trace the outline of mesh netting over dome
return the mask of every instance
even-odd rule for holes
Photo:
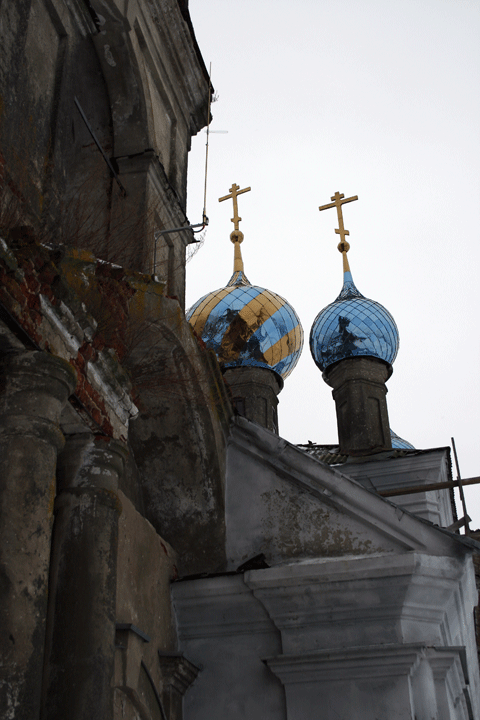
[[[355,287],[350,272],[345,272],[344,284],[341,292],[335,301],[323,309],[317,316],[312,326],[310,337],[310,348],[315,362],[322,371],[334,363],[349,357],[367,356],[376,357],[388,363],[393,363],[397,355],[399,344],[399,335],[394,319],[382,305],[375,301],[365,298]]]
[[[236,272],[226,287],[210,293],[195,303],[187,312],[187,319],[208,347],[214,350],[222,367],[258,366],[273,370],[283,378],[287,377],[295,367],[303,347],[303,330],[298,317],[292,307],[280,296],[266,289],[250,285],[243,272]]]

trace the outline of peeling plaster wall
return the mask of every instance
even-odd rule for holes
[[[281,456],[286,442],[249,422],[250,443],[242,434],[243,426],[247,426],[247,421],[238,418],[230,436],[227,459],[226,512],[227,540],[227,568],[231,571],[258,554],[263,553],[269,565],[295,558],[339,556],[349,554],[359,555],[398,550],[402,545],[373,525],[364,524],[341,507],[327,488],[314,496],[308,485],[299,481],[295,466],[288,461],[283,469],[270,462],[269,449],[275,458]],[[334,480],[336,472],[311,460],[312,471],[317,472],[321,483],[322,473]],[[277,447],[266,447],[270,439]],[[306,463],[311,459],[305,456]]]
[[[227,546],[228,568],[233,569],[260,553],[264,553],[269,565],[289,558],[319,556],[324,557],[348,554],[366,554],[394,549],[392,543],[378,534],[373,537],[371,532],[326,503],[315,500],[306,491],[293,487],[286,479],[279,477],[270,469],[260,467],[243,454],[233,452],[229,459],[227,495],[227,526],[229,530]]]

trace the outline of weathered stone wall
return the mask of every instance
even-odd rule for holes
[[[179,574],[214,571],[225,567],[225,529],[224,506],[225,449],[231,410],[221,373],[213,356],[196,340],[177,300],[164,297],[164,285],[148,276],[100,261],[84,250],[50,248],[37,242],[31,230],[17,229],[2,238],[0,262],[3,370],[7,389],[13,370],[12,361],[26,349],[69,377],[61,403],[56,403],[52,438],[39,438],[42,461],[36,470],[32,462],[33,445],[24,442],[35,414],[48,412],[48,404],[41,390],[41,365],[32,366],[32,396],[25,411],[33,417],[3,429],[5,476],[11,474],[12,482],[0,497],[6,537],[1,558],[14,589],[33,568],[32,557],[38,557],[39,565],[29,607],[37,619],[29,629],[23,606],[3,596],[5,631],[17,640],[16,667],[36,657],[35,669],[14,678],[4,677],[4,707],[16,706],[12,718],[34,717],[40,702],[44,645],[46,649],[43,712],[46,720],[62,716],[107,718],[114,712],[113,695],[115,624],[137,626],[152,639],[149,644],[136,631],[116,629],[117,644],[126,643],[126,650],[117,650],[115,713],[145,711],[145,717],[161,717],[160,705],[170,708],[171,718],[180,717],[183,694],[198,670],[176,652],[176,637],[169,604],[169,582]],[[7,537],[20,531],[19,542],[38,520],[43,529],[35,532],[35,547],[20,548]],[[35,513],[23,499],[23,492],[34,492],[15,480],[28,467],[28,483],[35,483]],[[56,456],[64,442],[61,429],[68,439],[57,465]],[[21,643],[19,626],[30,633]],[[47,578],[49,574],[49,607],[47,612]],[[47,453],[42,444],[55,441]],[[5,423],[11,411],[5,406]]]
[[[25,333],[35,345],[67,360],[77,371],[77,383],[70,408],[79,423],[85,419],[93,431],[129,443],[133,449],[125,477],[120,479],[120,486],[140,511],[145,507],[146,515],[156,528],[179,552],[181,573],[212,571],[222,564],[224,486],[225,448],[231,409],[224,383],[215,359],[195,338],[177,301],[164,296],[164,285],[141,273],[133,273],[97,260],[89,253],[72,249],[50,249],[37,243],[31,233],[16,230],[7,237],[10,247],[3,241],[0,256],[0,298],[15,328]],[[64,416],[67,432],[78,432],[71,417]]]
[[[224,548],[223,483],[226,434],[231,409],[216,362],[197,342],[184,318],[185,247],[193,237],[191,231],[159,237],[157,231],[185,226],[187,160],[191,137],[206,124],[209,80],[193,34],[186,3],[175,0],[135,0],[129,3],[95,0],[1,0],[0,39],[0,402],[4,411],[0,429],[2,449],[1,548],[2,670],[0,674],[0,716],[15,720],[71,718],[182,718],[182,696],[199,671],[176,650],[176,632],[170,608],[169,584],[179,571],[217,567]]]
[[[2,0],[0,87],[0,228],[28,222],[50,243],[73,245],[91,250],[96,256],[138,270],[152,272],[156,231],[185,225],[187,159],[191,137],[207,122],[208,78],[195,41],[187,10],[175,0],[137,0],[128,4],[90,0]],[[158,240],[156,273],[169,279],[168,293],[184,301],[184,249],[193,236],[187,231]],[[118,177],[114,178],[92,136],[92,131]]]
[[[9,719],[38,717],[41,693],[49,575],[49,561],[55,491],[55,471],[57,456],[65,441],[59,427],[61,412],[75,384],[75,372],[67,362],[43,352],[23,352],[15,351],[0,359],[0,659],[0,717]]]
[[[146,516],[160,534],[173,545],[178,553],[178,571],[181,576],[194,573],[219,571],[225,567],[225,517],[224,513],[226,445],[232,411],[223,378],[214,355],[196,340],[176,301],[157,296],[146,289],[137,291],[138,302],[132,308],[132,318],[136,318],[135,326],[146,328],[130,354],[128,365],[136,378],[138,414],[130,423],[129,439],[140,475]]]
[[[96,31],[86,2],[58,2],[45,3],[40,0],[22,0],[2,2],[2,32],[3,60],[0,78],[1,97],[0,132],[6,184],[9,190],[5,192],[10,211],[17,210],[26,219],[38,226],[49,225],[52,233],[54,221],[66,213],[85,180],[90,176],[89,199],[98,212],[104,214],[107,209],[106,198],[111,186],[108,169],[94,149],[93,141],[74,105],[74,96],[77,96],[106,152],[111,154],[112,144],[111,115],[105,83],[90,38]],[[105,216],[88,222],[105,224]]]
[[[132,712],[132,717],[139,717],[134,713],[143,707],[154,719],[161,716],[157,701],[152,692],[145,667],[159,689],[163,689],[163,679],[158,651],[170,653],[176,651],[176,628],[172,614],[169,585],[176,575],[176,556],[170,545],[161,539],[154,529],[134,508],[128,499],[121,493],[122,513],[119,523],[118,565],[117,582],[117,635],[115,665],[115,708],[119,717],[129,717],[128,712]],[[126,626],[133,626],[143,633],[143,637]]]

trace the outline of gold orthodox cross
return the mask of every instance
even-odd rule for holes
[[[237,199],[238,195],[242,194],[251,190],[251,186],[241,190],[240,191],[240,186],[234,183],[230,189],[230,194],[223,197],[219,198],[219,202],[232,198],[233,200],[234,216],[231,220],[234,224],[235,231],[238,233],[239,231],[239,223],[242,219],[238,214],[238,206]],[[236,242],[233,238],[231,242]],[[242,237],[243,240],[243,234]]]
[[[341,194],[337,191],[331,199],[334,202],[319,207],[320,212],[321,211],[329,208],[336,207],[338,216],[339,228],[335,229],[335,233],[340,235],[341,241],[338,246],[339,251],[343,253],[349,251],[349,243],[345,241],[345,236],[349,235],[349,231],[344,229],[342,209],[343,204],[353,201],[358,200],[358,196],[354,196],[344,199],[344,194]]]
[[[234,272],[244,272],[243,260],[241,253],[240,243],[242,243],[244,237],[243,233],[239,230],[239,223],[242,219],[238,214],[238,209],[237,196],[251,190],[251,186],[241,190],[239,186],[233,183],[229,195],[219,198],[219,202],[232,198],[233,200],[234,212],[234,216],[231,220],[234,224],[234,230],[230,235],[230,239],[234,246]]]

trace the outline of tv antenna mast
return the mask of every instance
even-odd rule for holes
[[[202,216],[202,222],[197,224],[190,224],[180,227],[155,232],[154,261],[154,270],[156,267],[156,261],[157,241],[161,236],[172,233],[190,230],[195,234],[202,233],[210,223],[206,211],[207,187],[208,169],[209,143],[210,133],[228,133],[228,131],[216,130],[210,130],[211,114],[211,105],[215,98],[212,99],[211,68],[212,66],[210,62],[209,71],[208,102],[207,111],[206,145],[205,158],[204,189],[204,198]],[[195,248],[188,254],[187,262],[193,257],[203,244],[204,240],[204,235],[198,240],[194,238],[189,244],[195,244]]]

